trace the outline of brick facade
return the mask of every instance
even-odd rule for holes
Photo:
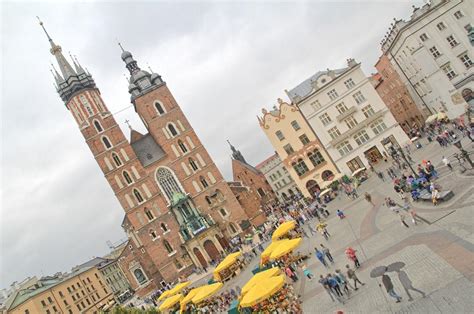
[[[423,116],[410,94],[407,88],[402,81],[398,73],[394,69],[386,55],[382,55],[379,59],[375,66],[378,72],[378,73],[372,75],[372,82],[376,90],[396,120],[405,132],[407,132],[414,126],[422,126],[424,122]]]

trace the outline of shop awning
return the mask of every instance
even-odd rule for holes
[[[160,301],[166,298],[176,294],[178,293],[184,288],[190,285],[190,282],[182,282],[184,283],[179,283],[171,289],[163,292],[158,299]]]
[[[240,307],[248,307],[253,306],[267,299],[273,295],[277,292],[283,287],[285,283],[285,278],[281,275],[262,279],[259,284],[251,288],[242,298],[240,302]]]
[[[272,240],[276,240],[285,235],[290,231],[294,229],[296,225],[296,223],[294,220],[290,220],[283,223],[273,232],[272,236]]]
[[[272,252],[275,249],[282,243],[286,241],[288,241],[288,239],[284,239],[284,240],[275,241],[271,243],[270,244],[261,254],[261,265],[265,260],[269,259]]]
[[[167,310],[177,304],[182,298],[183,300],[183,295],[181,294],[177,294],[168,298],[160,305],[158,309],[161,311]]]
[[[180,302],[180,311],[184,311],[185,308],[187,304],[191,302],[192,300],[196,295],[202,287],[197,287],[195,288],[190,290],[187,294]]]
[[[233,264],[237,262],[238,258],[242,254],[239,250],[239,252],[232,253],[225,257],[223,261],[217,265],[213,272],[214,278],[214,280],[219,281],[221,280],[220,273],[221,272],[226,269],[233,265]]]

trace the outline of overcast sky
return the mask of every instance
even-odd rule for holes
[[[176,3],[131,1],[119,3],[94,2],[70,4],[48,3],[2,3],[1,97],[1,259],[0,288],[31,275],[45,275],[66,270],[93,257],[107,253],[106,240],[115,242],[125,237],[120,226],[123,212],[90,152],[72,117],[55,91],[49,65],[54,60],[47,41],[34,16],[39,15],[56,43],[61,45],[66,55],[70,50],[92,74],[110,111],[116,112],[130,105],[124,73],[128,73],[121,59],[117,39],[131,52],[142,68],[150,67],[162,76],[211,155],[226,178],[231,179],[230,155],[226,138],[240,149],[248,161],[254,165],[271,155],[273,150],[259,127],[256,117],[263,107],[271,108],[279,97],[286,99],[283,89],[289,89],[319,70],[342,67],[349,56],[361,61],[366,74],[373,72],[373,67],[380,53],[379,43],[393,18],[410,16],[412,1],[276,3],[220,3],[202,2]],[[129,108],[116,115],[116,119],[128,137],[129,132],[124,122],[127,118],[138,131],[145,131],[133,109]]]

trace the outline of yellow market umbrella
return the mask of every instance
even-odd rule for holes
[[[261,259],[260,263],[261,265],[263,264],[265,260],[269,259],[272,251],[282,243],[288,241],[288,239],[284,239],[284,240],[275,241],[271,243],[270,244],[261,254]]]
[[[160,305],[158,309],[161,311],[164,311],[172,307],[180,301],[183,297],[183,295],[181,294],[177,294],[168,298]]]
[[[290,220],[283,223],[273,232],[272,236],[272,240],[277,240],[281,237],[287,234],[289,231],[294,229],[296,225],[296,223],[294,220]]]
[[[301,244],[302,238],[295,238],[279,245],[275,250],[273,250],[270,256],[270,259],[277,259],[291,252],[292,251]]]
[[[285,282],[284,276],[280,275],[274,277],[266,278],[261,280],[258,285],[256,285],[249,290],[242,298],[240,302],[240,307],[249,307],[257,304],[262,301],[267,299],[277,292],[284,286]]]
[[[274,267],[258,273],[253,276],[242,288],[241,291],[241,295],[243,295],[247,293],[251,288],[258,284],[260,284],[260,281],[264,279],[279,275],[282,273],[280,269],[278,267]]]
[[[192,299],[191,301],[195,304],[197,304],[205,300],[215,294],[223,285],[224,284],[219,282],[213,284],[201,287],[198,292]]]
[[[168,290],[164,291],[159,297],[158,300],[160,301],[166,298],[171,295],[170,292],[172,290]]]
[[[230,254],[224,258],[224,260],[218,265],[216,267],[213,273],[214,274],[214,278],[216,281],[220,281],[221,280],[220,275],[219,273],[224,270],[228,268],[232,265],[237,262],[237,258],[243,253],[239,252],[236,252],[231,254]]]
[[[184,311],[186,306],[196,295],[202,287],[198,287],[189,291],[187,295],[180,301],[181,309],[181,311]]]
[[[184,288],[190,285],[190,281],[186,282],[180,283],[173,287],[173,288],[162,293],[158,299],[160,301],[175,294],[179,292]]]

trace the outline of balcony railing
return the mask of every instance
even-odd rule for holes
[[[369,124],[384,116],[386,110],[380,110],[371,116],[370,116],[360,123],[359,123],[352,128],[343,133],[339,136],[328,143],[332,146],[335,146],[363,129],[367,128]]]
[[[356,106],[352,106],[344,112],[335,117],[339,123],[340,122],[346,118],[353,114],[358,110]]]
[[[192,215],[194,216],[187,217],[183,224],[180,227],[180,232],[184,240],[187,241],[191,239],[195,236],[204,231],[215,223],[209,218],[199,215]]]

